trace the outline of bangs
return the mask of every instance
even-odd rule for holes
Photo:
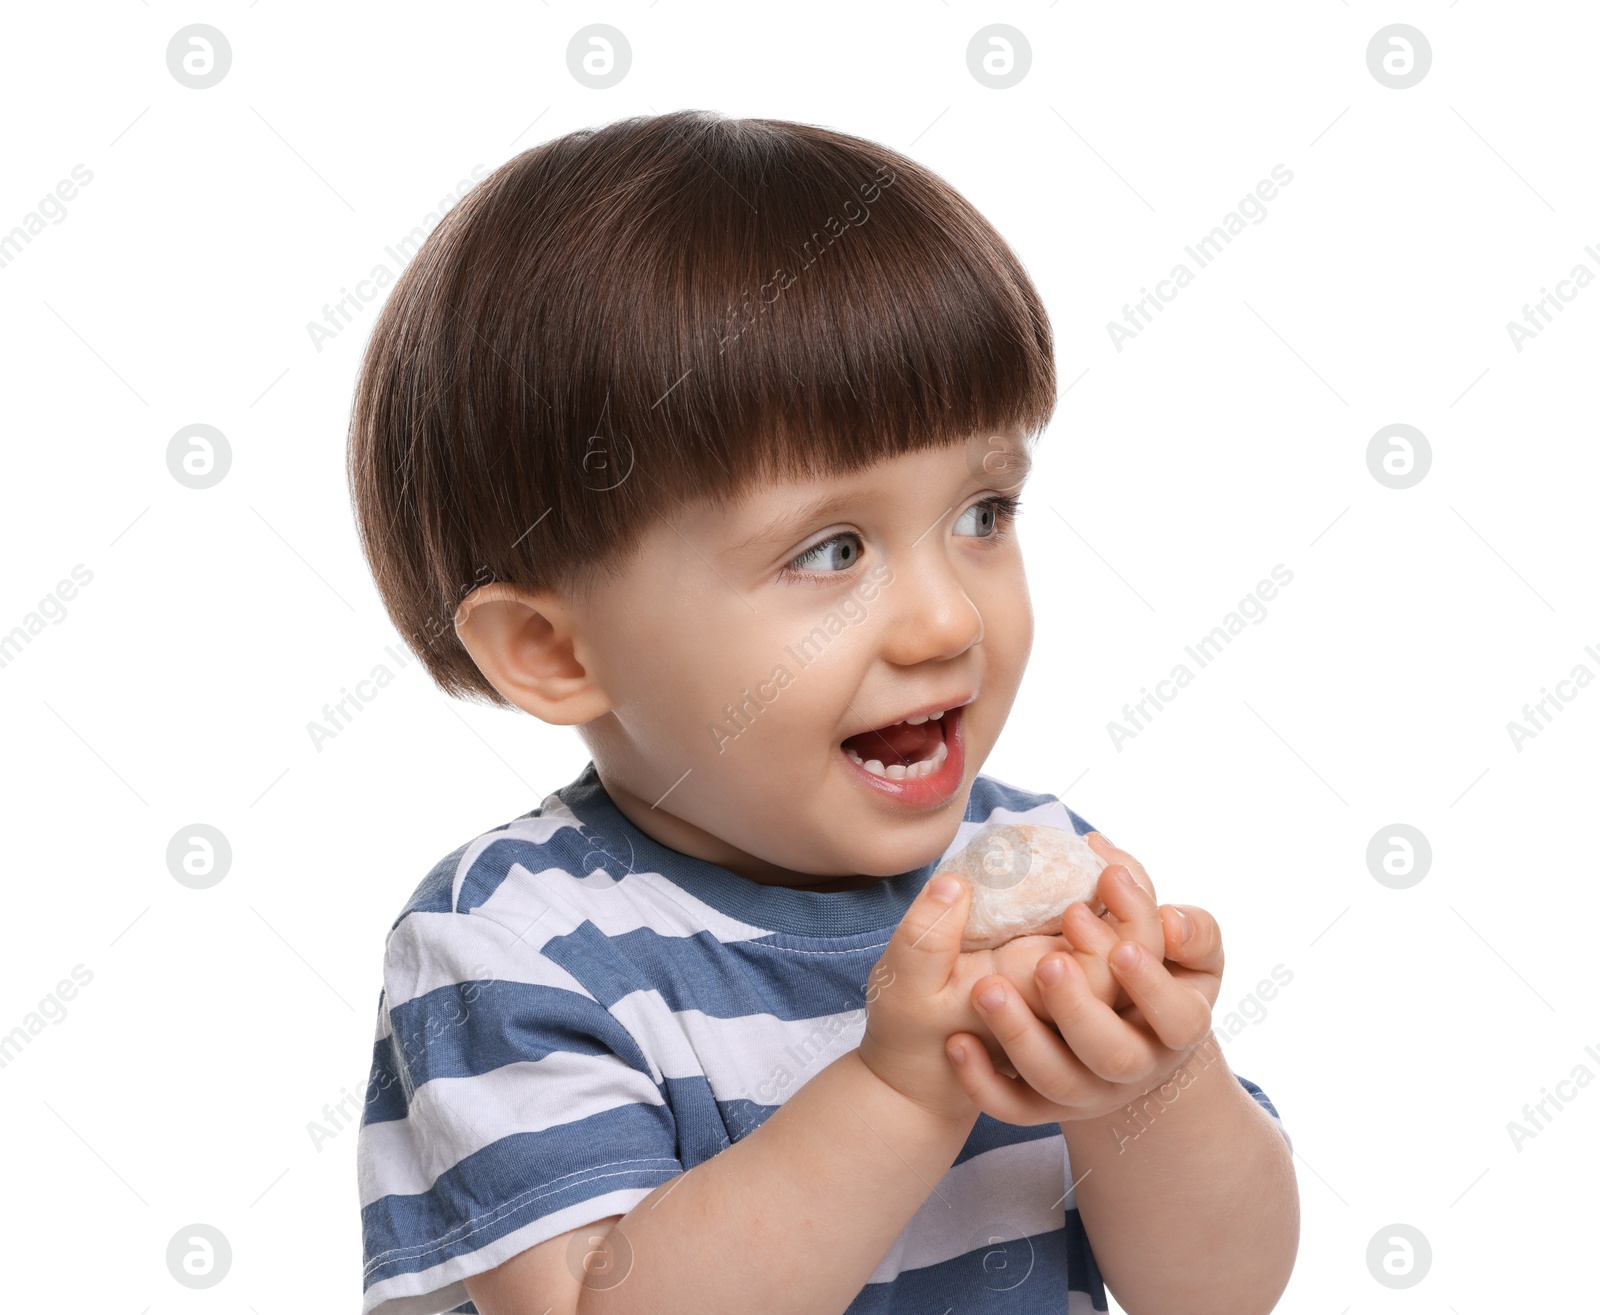
[[[935,176],[869,143],[842,145],[824,136],[798,143],[761,121],[742,125],[739,138],[709,132],[692,144],[696,167],[680,187],[640,208],[653,222],[614,233],[619,261],[640,273],[639,282],[607,307],[611,331],[598,334],[585,424],[613,380],[610,419],[675,491],[738,493],[749,479],[770,475],[819,476],[1016,425],[1029,434],[1045,427],[1056,399],[1049,323],[1016,258],[966,202]],[[768,139],[750,150],[749,137]]]

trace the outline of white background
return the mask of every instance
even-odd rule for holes
[[[549,137],[628,115],[686,107],[822,123],[905,151],[951,180],[1016,248],[1052,314],[1063,393],[1019,522],[1039,625],[1029,676],[988,773],[1056,794],[1147,863],[1161,899],[1200,904],[1220,919],[1228,952],[1218,1018],[1281,963],[1294,977],[1225,1051],[1275,1102],[1294,1138],[1304,1222],[1286,1311],[1482,1311],[1590,1306],[1600,1092],[1588,1086],[1518,1149],[1506,1125],[1579,1065],[1600,1074],[1592,830],[1599,681],[1518,751],[1506,724],[1596,648],[1594,385],[1600,290],[1583,290],[1519,353],[1505,327],[1600,244],[1594,13],[1585,5],[1301,3],[1242,6],[912,3],[339,5],[151,2],[9,8],[0,49],[0,234],[82,163],[94,180],[0,272],[6,424],[0,634],[82,563],[94,578],[0,673],[8,883],[0,968],[0,1033],[20,1023],[77,963],[94,978],[0,1074],[10,1208],[7,1310],[354,1311],[360,1295],[353,1129],[314,1148],[306,1124],[366,1080],[385,931],[429,866],[468,837],[530,809],[588,761],[572,731],[443,697],[415,663],[404,668],[355,539],[342,468],[353,379],[376,306],[318,352],[306,328],[466,179]],[[1116,350],[1105,327],[1280,163],[1294,181],[1139,337]],[[1106,727],[1279,562],[1295,575],[1268,611],[1120,750]],[[235,1256],[223,1286],[191,1293],[167,1274],[167,1240],[197,1220],[223,1230]],[[634,62],[620,85],[596,92],[568,74],[568,40],[593,21],[624,31]],[[222,429],[234,455],[226,480],[196,492],[167,473],[168,440],[194,422]],[[226,880],[195,892],[169,875],[167,842],[196,821],[220,828],[234,849]],[[968,40],[995,21],[1025,33],[1033,66],[1015,88],[990,90],[967,72]],[[167,43],[190,22],[222,30],[234,59],[219,85],[195,92],[168,73]],[[1397,1221],[1423,1231],[1433,1263],[1419,1286],[1393,1292],[1368,1273],[1368,1241]],[[1420,84],[1394,91],[1367,70],[1368,40],[1396,21],[1425,32],[1434,61]],[[1420,427],[1433,450],[1426,478],[1395,491],[1368,472],[1367,441],[1392,422]],[[1394,891],[1368,871],[1368,841],[1395,821],[1421,829],[1434,855],[1421,883]],[[354,724],[316,752],[306,724],[380,662],[398,675]]]

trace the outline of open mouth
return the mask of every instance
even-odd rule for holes
[[[946,718],[951,726],[959,719],[960,711],[958,707],[908,718],[893,724],[853,735],[843,741],[841,747],[846,755],[870,774],[889,780],[919,779],[937,773],[949,757]]]

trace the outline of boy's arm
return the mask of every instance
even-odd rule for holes
[[[1108,861],[1098,892],[1118,923],[1112,931],[1096,918],[1064,917],[1064,934],[1077,948],[1102,954],[1135,1006],[1120,1014],[1110,1007],[1072,956],[1050,953],[1039,961],[1038,992],[1051,1029],[1005,977],[991,973],[972,985],[977,1001],[999,987],[987,1023],[1020,1077],[1004,1077],[976,1037],[953,1036],[950,1051],[970,1100],[993,1118],[1013,1124],[1059,1123],[1067,1148],[1077,1206],[1104,1286],[1130,1314],[1263,1315],[1273,1309],[1288,1284],[1298,1246],[1299,1208],[1291,1147],[1280,1123],[1247,1089],[1223,1058],[1211,1022],[1225,964],[1220,927],[1211,913],[1192,905],[1158,905],[1143,866],[1101,838],[1090,840]],[[1121,929],[1153,918],[1161,926],[1162,957]]]
[[[748,1136],[659,1187],[611,1226],[589,1287],[564,1280],[564,1291],[523,1285],[530,1271],[515,1272],[530,1252],[467,1282],[469,1294],[483,1315],[678,1315],[759,1310],[765,1315],[821,1315],[847,1309],[890,1247],[954,1162],[979,1115],[975,1107],[961,1117],[934,1113],[880,1080],[853,1049],[821,1070]]]
[[[1130,1312],[1226,1312],[1230,1315],[1263,1315],[1275,1307],[1289,1280],[1298,1245],[1299,1201],[1290,1149],[1270,1114],[1245,1090],[1222,1055],[1214,1034],[1210,1034],[1160,1090],[1105,1117],[1061,1122],[1076,1185],[1076,1200],[1100,1273],[1121,1306]]]

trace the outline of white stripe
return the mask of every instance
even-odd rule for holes
[[[768,1105],[780,1104],[812,1076],[859,1043],[865,1028],[865,1013],[860,1009],[788,1021],[767,1013],[720,1018],[692,1008],[672,1013],[657,990],[633,992],[613,1005],[612,1012],[638,1041],[660,1076],[679,1078],[704,1076],[717,1100],[745,1099]]]
[[[1062,1202],[1063,1212],[1077,1209],[1076,1193],[1075,1189],[1077,1176],[1072,1169],[1069,1150],[1065,1136],[1061,1136],[1060,1140],[1063,1159],[1063,1184],[1065,1191],[1065,1196]]]
[[[626,1105],[661,1106],[660,1091],[642,1074],[617,1058],[556,1051],[539,1060],[508,1064],[476,1076],[434,1079],[417,1089],[405,1118],[364,1125],[358,1136],[359,1195],[362,1208],[388,1194],[412,1195],[427,1191],[442,1172],[505,1136],[557,1127]]]
[[[498,840],[512,838],[546,848],[562,830],[578,832],[540,859],[553,865],[535,872],[520,863],[511,865],[504,880],[480,907],[508,925],[523,927],[544,913],[552,901],[583,912],[608,937],[647,927],[666,935],[688,936],[707,930],[725,943],[768,935],[770,930],[733,918],[703,903],[654,869],[640,869],[636,855],[614,855],[562,802],[553,795],[544,816],[524,819],[473,841],[464,852],[451,885],[456,905],[467,874],[482,852]],[[582,849],[574,871],[558,863],[574,848]],[[535,947],[549,936],[541,920]]]
[[[1026,1244],[1018,1253],[1018,1240],[1065,1227],[1065,1204],[1059,1201],[1066,1185],[1062,1178],[1064,1159],[1049,1138],[993,1148],[950,1168],[869,1277],[872,1283],[889,1282],[903,1272],[945,1262],[976,1250],[1006,1246],[1013,1267],[1027,1251]],[[1012,1280],[996,1280],[1001,1287]]]
[[[565,968],[534,950],[532,932],[517,940],[518,931],[528,932],[526,925],[507,927],[492,917],[450,912],[414,912],[404,919],[389,935],[384,957],[384,984],[387,1004],[390,1011],[437,988],[478,979],[493,979],[564,988],[591,999],[588,992]],[[582,920],[552,904],[536,931],[542,941],[546,933],[566,934]]]
[[[1065,803],[1058,800],[1052,800],[1043,804],[1017,811],[997,805],[984,820],[973,822],[961,822],[958,834],[947,855],[965,847],[976,833],[991,825],[1023,823],[1049,826],[1077,832]]]
[[[458,907],[465,878],[483,851],[501,840],[510,838],[546,847],[560,831],[581,828],[581,823],[554,794],[544,801],[541,815],[517,819],[502,828],[479,835],[469,842],[458,863],[451,882],[451,907]]]
[[[628,869],[606,855],[604,869],[584,859],[591,870],[582,877],[559,865],[560,854],[540,857],[553,865],[535,872],[519,862],[511,865],[504,880],[478,908],[509,926],[523,927],[538,922],[525,938],[538,948],[551,936],[550,918],[542,916],[551,904],[567,908],[575,926],[587,917],[606,936],[613,937],[646,928],[663,935],[687,937],[708,932],[724,944],[768,936],[770,930],[721,913],[654,869]]]

